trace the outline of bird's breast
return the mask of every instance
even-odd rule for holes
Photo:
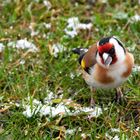
[[[116,69],[110,70],[106,69],[97,64],[92,68],[91,67],[90,74],[84,73],[83,76],[87,84],[95,88],[105,88],[103,89],[110,88],[115,88],[121,85],[127,78],[128,77],[122,77],[122,75],[127,69],[128,68],[124,65],[121,65],[121,66],[114,68]]]

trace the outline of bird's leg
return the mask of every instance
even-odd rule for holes
[[[90,106],[93,107],[95,106],[95,101],[93,97],[93,95],[94,95],[96,91],[95,88],[91,87],[90,86],[91,92],[91,97],[90,102]]]
[[[115,100],[118,104],[119,103],[123,100],[123,94],[121,90],[121,88],[116,88],[116,96]]]

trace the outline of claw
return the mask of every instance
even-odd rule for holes
[[[92,93],[96,94],[95,93],[96,91],[95,90],[92,86],[91,88],[91,93],[92,91],[91,95],[90,104],[91,107],[95,107],[95,101],[93,97],[93,94]]]
[[[122,92],[120,88],[117,88],[116,90],[116,94],[115,101],[118,103],[122,103],[124,101],[124,97]]]
[[[90,106],[93,107],[95,106],[95,102],[92,96],[91,95]]]

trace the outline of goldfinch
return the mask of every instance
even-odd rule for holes
[[[106,37],[101,39],[97,44],[98,45],[93,45],[92,47],[88,49],[84,49],[78,48],[73,49],[73,52],[76,53],[80,55],[79,60],[79,62],[82,68],[82,71],[83,77],[86,83],[90,86],[93,91],[97,88],[108,89],[112,88],[116,88],[117,90],[116,95],[116,99],[118,102],[122,99],[121,98],[123,95],[119,87],[123,82],[127,80],[128,76],[131,74],[132,68],[134,64],[134,58],[132,54],[127,51],[124,47],[124,46],[120,40],[114,36],[110,37]],[[94,103],[94,101],[92,98],[92,103]]]

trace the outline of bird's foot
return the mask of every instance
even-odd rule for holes
[[[115,102],[119,104],[123,103],[125,100],[125,99],[122,92],[120,88],[118,88],[117,87],[116,92]]]
[[[90,103],[90,107],[93,107],[91,108],[95,107],[95,101],[91,95]]]
[[[93,97],[93,96],[96,92],[96,90],[92,87],[90,87],[92,93],[91,94],[90,103],[90,107],[95,107],[95,101]]]

